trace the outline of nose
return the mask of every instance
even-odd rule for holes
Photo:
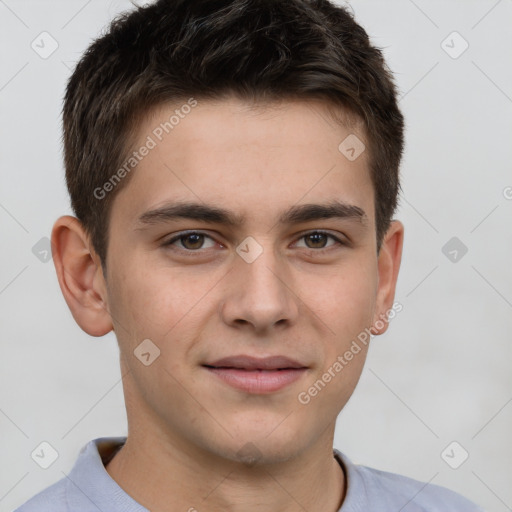
[[[268,332],[271,328],[290,326],[296,323],[299,313],[299,306],[300,300],[296,293],[292,275],[284,259],[275,254],[270,246],[265,246],[259,256],[252,263],[240,256],[235,259],[234,266],[228,278],[229,284],[226,289],[224,300],[221,312],[224,322],[231,326],[239,328],[245,326],[249,327],[256,333]]]

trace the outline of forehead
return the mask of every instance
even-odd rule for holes
[[[346,125],[336,122],[330,114],[329,105],[319,100],[292,100],[253,104],[234,97],[220,100],[200,100],[177,102],[157,106],[139,123],[137,136],[132,151],[145,154],[134,167],[130,181],[120,192],[116,202],[129,206],[132,221],[142,213],[161,204],[176,201],[212,202],[229,207],[241,218],[250,220],[256,212],[283,211],[282,205],[340,201],[357,206],[371,215],[373,211],[373,189],[368,168],[368,158],[365,150],[355,159],[350,160],[342,150],[346,138],[356,136],[361,143],[365,137],[360,124],[347,115],[342,117],[348,121]]]

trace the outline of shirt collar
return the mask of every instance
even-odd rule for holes
[[[126,437],[103,437],[92,440],[81,449],[80,454],[73,468],[67,477],[68,497],[68,505],[71,510],[83,510],[90,509],[92,502],[100,511],[107,512],[105,507],[108,503],[108,512],[150,512],[125,492],[107,472],[104,465],[112,458],[115,453],[126,442]]]

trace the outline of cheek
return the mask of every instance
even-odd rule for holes
[[[200,276],[192,277],[169,267],[158,266],[155,262],[134,258],[129,261],[123,261],[117,266],[118,270],[111,280],[115,285],[109,294],[113,321],[120,326],[116,331],[125,351],[131,351],[145,339],[151,339],[161,350],[162,360],[170,358],[169,365],[175,360],[176,351],[185,350],[194,338],[200,328],[204,304],[205,293],[215,282]]]
[[[377,275],[371,264],[361,264],[347,266],[334,273],[328,278],[323,279],[323,284],[322,288],[310,286],[304,289],[304,294],[308,299],[310,308],[325,322],[326,328],[337,341],[337,350],[371,324],[376,301]]]
[[[146,266],[122,261],[117,268],[112,280],[113,285],[109,294],[109,304],[114,324],[118,323],[120,327],[119,333],[125,342],[129,341],[130,346],[138,343],[147,338],[157,340],[171,328],[173,318],[179,316],[179,311],[172,312],[172,307],[179,307],[180,302],[172,300],[168,285],[153,274],[143,270]],[[125,340],[127,335],[131,340]]]
[[[171,397],[175,400],[179,399],[179,387],[171,376],[176,375],[180,381],[184,367],[183,362],[188,343],[183,333],[190,328],[187,312],[191,309],[190,301],[175,292],[183,288],[183,283],[179,282],[173,287],[173,279],[162,272],[145,272],[140,270],[149,266],[133,264],[124,266],[124,271],[119,271],[113,278],[116,284],[109,295],[112,302],[111,310],[120,350],[131,372],[136,388],[156,410],[159,406],[159,397]],[[146,366],[141,358],[143,353],[149,353],[150,364]],[[147,343],[148,338],[154,345]]]

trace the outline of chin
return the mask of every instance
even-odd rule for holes
[[[297,453],[297,448],[296,444],[288,446],[269,446],[265,443],[261,442],[257,445],[249,441],[233,454],[230,458],[232,460],[248,466],[263,466],[277,464],[285,462],[293,458]]]
[[[240,427],[237,435],[228,439],[229,446],[218,454],[230,460],[251,466],[258,465],[267,465],[285,462],[299,454],[303,448],[300,443],[301,435],[295,430],[293,430],[292,425],[283,426],[283,423],[273,421],[266,424],[264,428],[261,424],[255,428],[254,424],[250,426],[245,430]]]

